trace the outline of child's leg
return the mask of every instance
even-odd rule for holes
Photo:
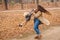
[[[24,21],[22,24],[24,27],[26,25],[28,21]]]
[[[32,15],[27,15],[26,14],[25,19],[19,26],[25,26],[26,25],[29,20],[30,22],[31,16]]]

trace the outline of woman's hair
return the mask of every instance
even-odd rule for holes
[[[46,13],[48,12],[49,13],[45,8],[40,5],[37,5],[37,7],[38,11]]]

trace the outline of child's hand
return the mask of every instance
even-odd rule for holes
[[[22,27],[24,25],[20,24],[19,23],[19,27]]]

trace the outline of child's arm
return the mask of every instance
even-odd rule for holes
[[[27,13],[29,14],[25,15],[25,18],[24,23],[23,21],[20,25],[19,23],[19,26],[25,26],[26,25],[28,21],[30,21],[32,13],[34,10],[33,8],[30,12],[25,12],[25,14]]]
[[[24,21],[20,24],[19,25],[20,27],[25,26],[27,23],[27,21]]]

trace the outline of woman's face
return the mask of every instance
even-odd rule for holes
[[[35,9],[34,12],[37,13],[38,11],[38,9]]]

